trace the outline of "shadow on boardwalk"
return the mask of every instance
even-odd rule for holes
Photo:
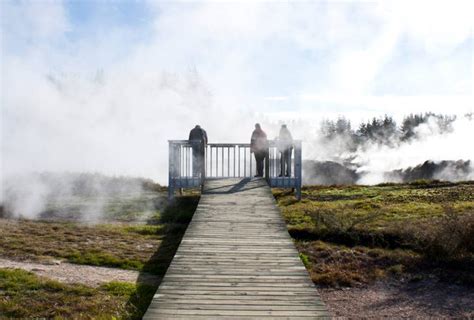
[[[205,187],[205,193],[208,194],[212,195],[223,194],[232,194],[250,190],[255,189],[261,188],[263,186],[260,184],[251,184],[252,179],[250,178],[242,178],[244,179],[237,178],[237,179],[241,180],[236,183],[222,185],[215,187],[217,186],[209,187]],[[257,181],[259,180],[255,180],[253,181]]]
[[[199,195],[189,195],[176,198],[172,203],[171,202],[161,215],[159,220],[149,220],[147,223],[151,225],[161,224],[164,228],[160,228],[159,233],[162,237],[160,247],[144,266],[137,280],[137,289],[135,294],[133,294],[127,303],[127,309],[132,311],[130,319],[141,319],[148,307],[177,250],[180,244],[182,238],[199,202]],[[160,279],[158,283],[154,282],[150,282],[150,274],[157,275]]]

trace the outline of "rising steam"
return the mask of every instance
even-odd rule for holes
[[[84,2],[91,5],[88,12],[75,10],[82,2],[43,1],[39,2],[0,1],[1,40],[1,144],[0,201],[13,215],[36,218],[49,209],[49,203],[74,197],[77,176],[96,172],[109,177],[143,177],[165,185],[167,181],[168,155],[167,139],[187,139],[189,130],[199,123],[208,132],[210,142],[248,142],[255,122],[260,122],[270,138],[276,137],[281,123],[286,123],[295,138],[303,139],[305,183],[377,183],[385,181],[403,181],[428,160],[439,166],[432,178],[455,180],[472,179],[473,148],[467,144],[474,135],[472,120],[463,114],[472,112],[472,2],[422,5],[395,1],[353,2],[309,2],[181,3],[155,1],[143,2]],[[363,120],[386,113],[399,117],[414,111],[445,113],[448,108],[458,115],[447,128],[440,124],[440,117],[432,116],[414,124],[407,136],[401,135],[403,123],[388,123],[365,137],[358,127]],[[140,183],[118,192],[110,183],[89,186],[97,196],[90,206],[76,211],[88,221],[104,218],[107,196],[143,192]],[[337,118],[339,114],[352,122],[350,130]],[[333,122],[334,128],[321,125],[323,117]],[[404,52],[417,52],[410,59],[400,58]]]

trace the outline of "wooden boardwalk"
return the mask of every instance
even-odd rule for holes
[[[144,319],[300,319],[329,318],[327,310],[320,298],[303,265],[294,246],[269,188],[263,179],[242,180],[238,179],[206,180],[203,194],[193,218],[183,238],[179,248],[146,314]]]

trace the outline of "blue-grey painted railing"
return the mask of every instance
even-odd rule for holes
[[[256,173],[256,168],[254,156],[250,151],[250,144],[236,143],[210,143],[205,147],[204,160],[205,167],[204,174],[193,175],[193,142],[186,140],[169,140],[169,198],[173,198],[176,190],[180,190],[184,188],[194,188],[202,186],[204,179],[241,178],[248,178],[253,177]],[[281,154],[278,149],[277,142],[273,140],[269,142],[268,156],[265,160],[265,177],[270,187],[287,188],[295,189],[297,198],[301,199],[302,165],[302,155],[301,140],[294,141],[292,151],[289,155],[289,159],[288,163],[290,163],[289,176],[281,176],[282,168]]]

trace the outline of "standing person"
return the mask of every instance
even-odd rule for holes
[[[281,128],[279,133],[278,148],[281,154],[281,168],[280,177],[284,175],[289,177],[291,174],[291,157],[293,146],[293,139],[291,134],[286,125],[287,124],[283,124]]]
[[[193,165],[193,177],[197,177],[201,176],[203,179],[205,176],[205,160],[204,162],[205,154],[205,149],[207,145],[208,141],[207,134],[205,130],[200,127],[200,125],[196,125],[190,132],[189,139],[192,145]]]
[[[263,173],[264,161],[268,153],[268,145],[267,136],[265,132],[261,128],[260,124],[257,123],[251,137],[251,142],[250,149],[254,154],[256,162],[257,172],[256,177],[263,177]]]

